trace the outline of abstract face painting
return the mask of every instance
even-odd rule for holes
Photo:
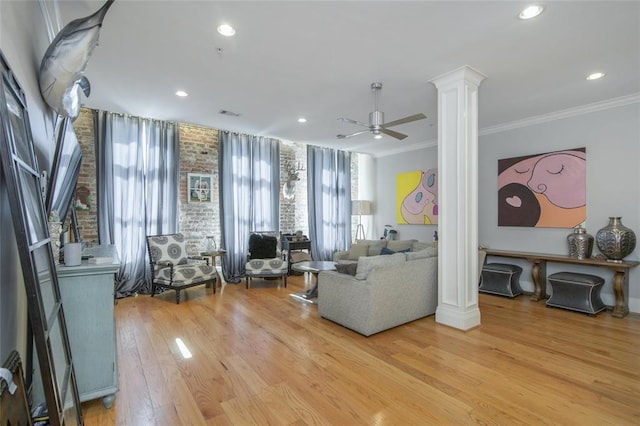
[[[397,175],[397,203],[396,212],[398,224],[438,224],[438,180],[437,169],[430,169],[423,171],[415,171]]]
[[[556,227],[569,228],[577,226],[586,220],[586,148],[577,148],[569,150],[559,151],[529,156],[511,158],[498,160],[498,226],[537,227]]]

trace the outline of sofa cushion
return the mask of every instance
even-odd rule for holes
[[[368,255],[369,245],[362,243],[358,243],[352,245],[349,251],[348,259],[351,260],[357,260],[362,256],[366,256]]]
[[[438,254],[437,247],[428,247],[424,249],[419,251],[411,252],[406,253],[406,260],[408,261],[427,258],[432,257],[436,257]]]
[[[416,240],[413,244],[412,250],[410,250],[415,252],[419,251],[424,250],[424,249],[434,247],[434,245],[433,243],[429,243],[417,241]]]
[[[338,263],[340,264],[336,264],[336,270],[338,273],[347,274],[355,277],[357,268],[357,263]]]
[[[390,255],[396,253],[405,253],[410,251],[410,249],[409,248],[401,250],[395,251],[392,250],[386,247],[383,247],[380,253],[380,255]]]
[[[391,255],[380,255],[376,256],[362,257],[358,260],[357,267],[356,279],[361,280],[366,280],[371,271],[378,268],[401,264],[406,262],[405,253],[396,253]]]
[[[398,252],[402,250],[408,250],[412,249],[413,246],[416,241],[415,239],[410,239],[412,240],[394,240],[388,241],[386,247],[391,250],[395,252]]]
[[[365,244],[369,246],[368,255],[371,256],[375,256],[379,255],[382,248],[387,246],[387,240],[381,239],[378,240],[359,240],[358,239],[357,244]]]

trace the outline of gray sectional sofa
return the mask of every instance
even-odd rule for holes
[[[438,289],[438,267],[437,249],[430,244],[420,243],[414,240],[404,240],[408,243],[391,244],[391,247],[397,249],[401,246],[409,244],[409,249],[416,248],[420,250],[383,255],[360,255],[355,259],[355,253],[364,253],[363,247],[352,248],[351,257],[345,252],[337,252],[333,259],[342,265],[354,263],[355,275],[333,271],[320,272],[318,279],[318,309],[321,316],[355,331],[363,335],[368,336],[435,313],[438,301],[437,293]],[[375,247],[373,253],[379,252],[379,248]],[[379,240],[373,240],[377,245]]]

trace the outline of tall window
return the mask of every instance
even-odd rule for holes
[[[178,228],[179,148],[177,124],[94,110],[94,121],[96,128],[96,163],[98,230],[100,244],[114,244],[120,257],[121,267],[116,279],[116,294],[121,297],[137,292],[149,292],[148,279],[150,272],[146,258],[146,235],[151,235],[176,232]]]
[[[308,145],[307,151],[309,227],[312,244],[312,253],[315,260],[331,260],[332,256],[335,251],[348,249],[351,239],[351,158],[348,152]]]
[[[220,133],[219,171],[219,185],[221,197],[221,214],[222,242],[227,252],[223,260],[223,269],[224,277],[227,282],[239,282],[244,275],[247,257],[249,236],[252,231],[278,231],[279,215],[280,157],[280,144],[278,140],[248,135],[225,132]]]

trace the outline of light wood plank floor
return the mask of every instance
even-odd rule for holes
[[[295,425],[318,424],[345,425],[447,425],[483,424],[640,425],[640,314],[617,320],[607,312],[594,317],[563,310],[546,308],[543,302],[533,303],[525,295],[514,300],[480,294],[482,326],[465,333],[436,323],[433,316],[366,338],[318,316],[317,307],[295,301],[288,294],[311,286],[303,277],[291,277],[287,290],[277,281],[256,281],[249,291],[243,285],[226,285],[222,293],[199,287],[188,290],[180,305],[175,305],[172,291],[152,298],[147,295],[118,300],[116,314],[120,388],[113,409],[103,409],[100,399],[82,404],[86,425]],[[180,337],[194,356],[184,360],[175,340]]]

